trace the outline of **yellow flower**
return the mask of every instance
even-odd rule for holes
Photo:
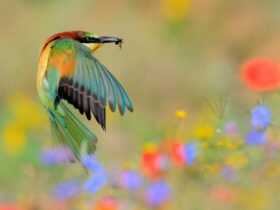
[[[227,142],[226,147],[229,149],[233,149],[231,150],[237,149],[238,145],[233,143],[234,142]]]
[[[280,172],[280,168],[278,163],[274,162],[270,162],[266,164],[264,170],[265,168],[265,175],[269,177],[275,177],[279,176]]]
[[[144,148],[145,151],[151,152],[155,152],[157,149],[157,144],[156,144],[153,142],[147,142],[149,143],[145,143]]]
[[[204,170],[209,173],[215,173],[219,171],[220,167],[218,163],[212,163],[214,164],[209,164],[204,166]]]
[[[242,146],[243,141],[241,139],[234,137],[224,136],[216,142],[216,145],[220,147],[224,147],[232,150],[237,149],[241,144]]]
[[[12,122],[4,125],[2,133],[3,135],[4,147],[5,151],[9,154],[14,154],[21,150],[24,144],[26,139],[26,135],[24,127],[19,124],[16,122]]]
[[[161,3],[162,11],[164,16],[174,21],[179,21],[183,19],[187,16],[188,11],[190,2],[189,0],[162,0]]]
[[[6,104],[11,119],[5,124],[2,129],[3,145],[3,149],[9,154],[14,154],[20,151],[23,147],[25,143],[26,139],[26,133],[28,129],[35,129],[44,127],[42,123],[44,122],[43,118],[44,114],[41,112],[43,111],[41,107],[25,94],[17,93],[11,96],[7,99]]]
[[[230,155],[225,158],[225,164],[226,164],[235,168],[240,168],[246,165],[247,163],[247,158],[244,153],[238,152],[239,153],[235,153]]]
[[[260,186],[261,187],[255,187],[248,190],[248,189],[239,190],[237,200],[238,203],[245,207],[245,209],[268,209],[268,203],[269,199],[267,195],[268,195],[266,189]]]
[[[256,190],[251,192],[250,196],[248,196],[248,203],[247,203],[250,209],[267,209],[268,205],[268,200],[267,193],[261,188],[260,190],[259,188]]]
[[[202,148],[207,148],[209,146],[208,142],[202,142],[202,145],[201,143]]]
[[[45,116],[42,111],[43,111],[41,107],[30,98],[24,94],[18,93],[10,97],[7,101],[7,105],[9,109],[9,110],[13,115],[16,120],[24,126],[26,127],[30,127],[39,126],[39,125],[43,120],[43,116]]]
[[[175,112],[175,116],[180,119],[182,119],[186,117],[187,115],[187,113],[183,110],[176,110]]]
[[[202,124],[198,126],[194,129],[194,137],[198,139],[205,139],[212,138],[214,133],[214,129],[211,125],[207,124]]]
[[[216,144],[218,145],[216,146],[224,146],[226,142],[225,139],[222,139],[218,140]]]

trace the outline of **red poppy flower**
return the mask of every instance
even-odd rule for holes
[[[226,203],[230,203],[234,201],[235,196],[233,191],[229,188],[225,186],[218,186],[214,187],[211,191],[210,196],[214,199],[218,201],[224,202]]]
[[[117,200],[111,197],[106,196],[101,198],[96,202],[96,205],[94,209],[95,210],[116,210],[118,209],[118,205]]]
[[[164,157],[156,150],[144,150],[141,156],[141,170],[146,174],[151,177],[155,178],[159,176],[164,166]]]
[[[255,58],[257,59],[252,59],[247,61],[242,65],[241,70],[241,76],[247,86],[255,90],[261,91],[265,91],[272,90],[279,86],[280,84],[280,65],[272,60],[265,58]]]
[[[180,141],[176,140],[168,140],[165,142],[167,149],[167,151],[170,156],[170,158],[173,164],[177,166],[183,166],[184,164],[184,160],[183,145]]]
[[[19,210],[20,209],[19,206],[18,206],[14,204],[0,204],[0,210]]]

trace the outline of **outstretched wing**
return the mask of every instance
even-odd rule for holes
[[[63,38],[56,41],[53,45],[50,53],[48,65],[53,69],[56,68],[59,73],[59,80],[57,86],[57,93],[58,99],[64,99],[67,101],[80,111],[81,114],[85,114],[89,121],[91,118],[91,114],[93,114],[98,123],[105,129],[106,128],[105,109],[108,102],[110,109],[114,112],[117,106],[121,115],[125,113],[126,108],[132,112],[133,108],[131,101],[122,86],[114,76],[110,73],[108,69],[95,58],[91,53],[90,49],[78,42],[72,40],[72,39]]]

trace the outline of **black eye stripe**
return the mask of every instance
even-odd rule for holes
[[[78,37],[78,41],[82,43],[88,43],[92,42],[91,38],[89,37]]]

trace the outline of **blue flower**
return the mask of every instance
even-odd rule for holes
[[[122,186],[125,188],[132,190],[139,188],[142,182],[142,179],[140,175],[137,171],[133,170],[124,170],[121,174],[121,179],[120,181]]]
[[[261,104],[257,105],[259,106],[254,107],[251,111],[251,122],[250,122],[252,127],[258,129],[265,129],[270,122],[271,118],[271,112],[265,105]]]
[[[81,162],[84,166],[87,169],[92,172],[99,173],[97,172],[103,171],[103,168],[101,164],[97,162],[95,157],[93,156],[95,155],[89,154],[87,155],[85,155],[81,157]]]
[[[238,174],[237,175],[237,170],[235,168],[225,165],[226,166],[222,167],[220,172],[223,177],[227,180],[232,180],[236,179],[236,178]]]
[[[247,134],[245,140],[246,138],[246,143],[249,144],[253,145],[256,144],[263,144],[265,140],[265,136],[264,131],[260,130],[250,130]]]
[[[84,189],[91,193],[95,193],[105,182],[105,174],[103,168],[101,164],[97,162],[96,158],[92,154],[88,154],[81,157],[81,161],[85,168],[88,169],[91,174],[87,180],[85,181],[83,185]]]
[[[85,181],[83,186],[85,190],[86,190],[91,193],[95,193],[105,182],[105,174],[103,173],[97,173],[92,175]]]
[[[52,194],[56,199],[61,200],[65,200],[76,195],[80,192],[80,183],[76,180],[69,180],[67,181],[66,181],[59,183],[53,187],[52,192]]]
[[[168,184],[166,182],[162,181],[158,181],[151,183],[148,187],[146,193],[146,199],[148,204],[154,207],[155,206],[157,206],[161,204],[170,197],[170,188]]]
[[[184,160],[187,165],[190,165],[195,161],[196,157],[197,149],[197,145],[196,143],[192,141],[193,142],[189,142],[185,144],[184,144],[183,148]]]
[[[42,150],[40,154],[40,158],[41,162],[47,165],[58,164],[64,163],[71,162],[75,160],[75,158],[73,154],[69,148],[64,146],[58,146],[60,147],[53,148],[49,148]]]

